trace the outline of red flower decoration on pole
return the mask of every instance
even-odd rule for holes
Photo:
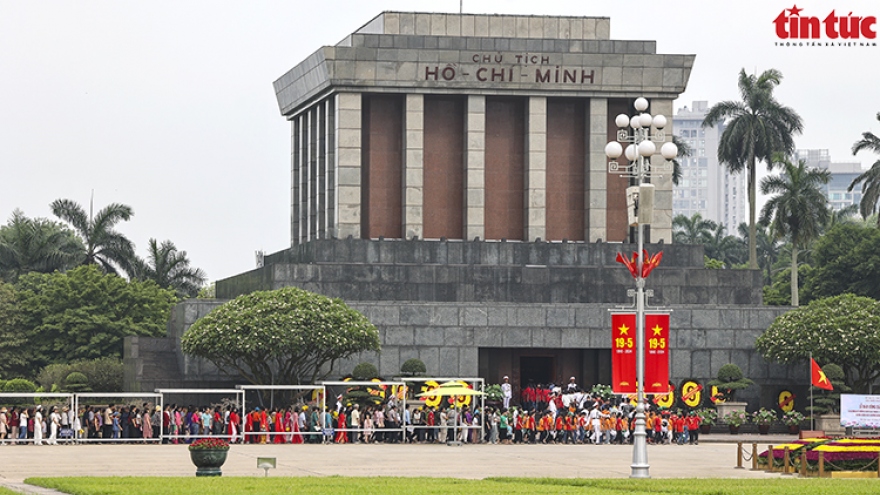
[[[659,265],[663,255],[662,251],[652,256],[649,256],[646,250],[643,250],[643,262],[641,272],[641,278],[647,278],[652,271]],[[631,258],[626,258],[620,253],[617,254],[616,261],[625,265],[634,278],[638,278],[638,252],[633,252]]]

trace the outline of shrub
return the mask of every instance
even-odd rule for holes
[[[3,391],[9,393],[32,393],[37,390],[37,386],[32,382],[28,380],[20,378],[16,378],[8,381],[4,386]]]
[[[64,381],[64,390],[68,392],[87,392],[91,390],[89,386],[89,381],[87,376],[80,372],[75,371],[68,374]]]
[[[717,386],[719,390],[719,395],[721,395],[723,400],[728,401],[733,400],[737,390],[745,389],[755,383],[751,379],[745,378],[740,368],[736,364],[730,363],[722,366],[719,370],[716,379],[707,383],[711,386]]]
[[[371,363],[367,362],[362,362],[356,366],[352,372],[353,379],[360,381],[365,380],[369,380],[378,377],[379,373],[377,367]]]
[[[52,364],[43,368],[37,376],[37,381],[45,390],[60,389],[65,389],[66,385],[65,380],[71,373],[77,372],[85,375],[91,391],[100,392],[114,392],[122,390],[124,368],[121,359],[109,357],[90,360],[82,360],[64,364]]]
[[[405,376],[419,376],[425,374],[427,370],[424,362],[419,359],[415,358],[411,358],[404,362],[401,367],[401,373]]]

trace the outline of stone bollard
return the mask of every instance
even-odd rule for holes
[[[737,442],[737,462],[736,469],[744,469],[743,464],[743,456],[742,449],[743,443],[741,442]]]
[[[783,470],[783,474],[788,475],[792,474],[791,469],[791,464],[790,451],[788,446],[784,447]]]
[[[774,466],[773,447],[772,445],[768,445],[767,467],[767,472],[774,472]]]
[[[750,470],[754,471],[758,470],[758,456],[757,443],[752,443],[752,469]]]

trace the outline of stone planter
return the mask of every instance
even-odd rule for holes
[[[733,411],[745,411],[749,403],[743,402],[726,402],[715,405],[718,415],[719,419],[721,419],[729,413]]]
[[[815,429],[824,431],[828,435],[845,435],[845,429],[840,424],[840,414],[821,414],[823,415],[818,415],[815,421]]]
[[[788,425],[788,432],[791,434],[798,434],[800,431],[800,426],[798,425]]]
[[[758,430],[760,435],[766,435],[769,433],[770,427],[772,425],[766,424],[758,424]]]
[[[225,462],[229,448],[224,449],[214,449],[192,450],[189,451],[193,463],[197,468],[196,476],[222,476],[221,467]]]
[[[735,435],[739,433],[740,427],[741,426],[729,425],[728,424],[730,434]]]

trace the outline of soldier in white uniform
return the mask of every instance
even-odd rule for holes
[[[503,406],[505,410],[509,408],[510,404],[510,401],[512,397],[512,387],[509,381],[508,375],[503,377],[503,382],[501,386],[503,398]]]

